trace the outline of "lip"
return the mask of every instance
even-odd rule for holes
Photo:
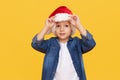
[[[62,36],[66,34],[64,33],[58,33]]]

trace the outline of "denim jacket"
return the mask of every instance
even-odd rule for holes
[[[57,67],[59,56],[60,45],[59,44],[58,39],[57,37],[53,37],[47,40],[45,40],[43,39],[38,41],[37,39],[37,35],[35,35],[33,39],[31,44],[34,49],[40,52],[45,53],[44,61],[43,66],[42,75],[42,79],[40,80],[53,80]],[[81,39],[77,37],[71,38],[73,37],[70,37],[67,43],[67,46],[70,53],[71,59],[72,57],[73,64],[79,78],[79,80],[86,80],[86,76],[85,74],[83,61],[82,54],[87,52],[94,48],[94,47],[96,44],[91,34],[87,31],[87,35],[85,36],[81,35],[82,38]]]

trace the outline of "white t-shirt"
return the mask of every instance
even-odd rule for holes
[[[59,59],[57,69],[53,80],[79,80],[79,78],[75,70],[71,57],[67,47],[67,43],[60,43],[60,48],[61,46],[59,53]]]

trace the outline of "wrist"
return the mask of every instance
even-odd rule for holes
[[[79,31],[82,30],[80,29],[84,27],[80,24],[79,24],[77,25],[76,26]]]
[[[45,35],[49,29],[45,26],[42,31]]]
[[[81,25],[79,25],[78,29],[81,34],[85,36],[86,36],[87,33],[85,28]]]

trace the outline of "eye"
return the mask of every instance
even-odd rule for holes
[[[65,25],[65,27],[69,27],[69,25]]]
[[[56,25],[56,27],[60,27],[60,25]]]

